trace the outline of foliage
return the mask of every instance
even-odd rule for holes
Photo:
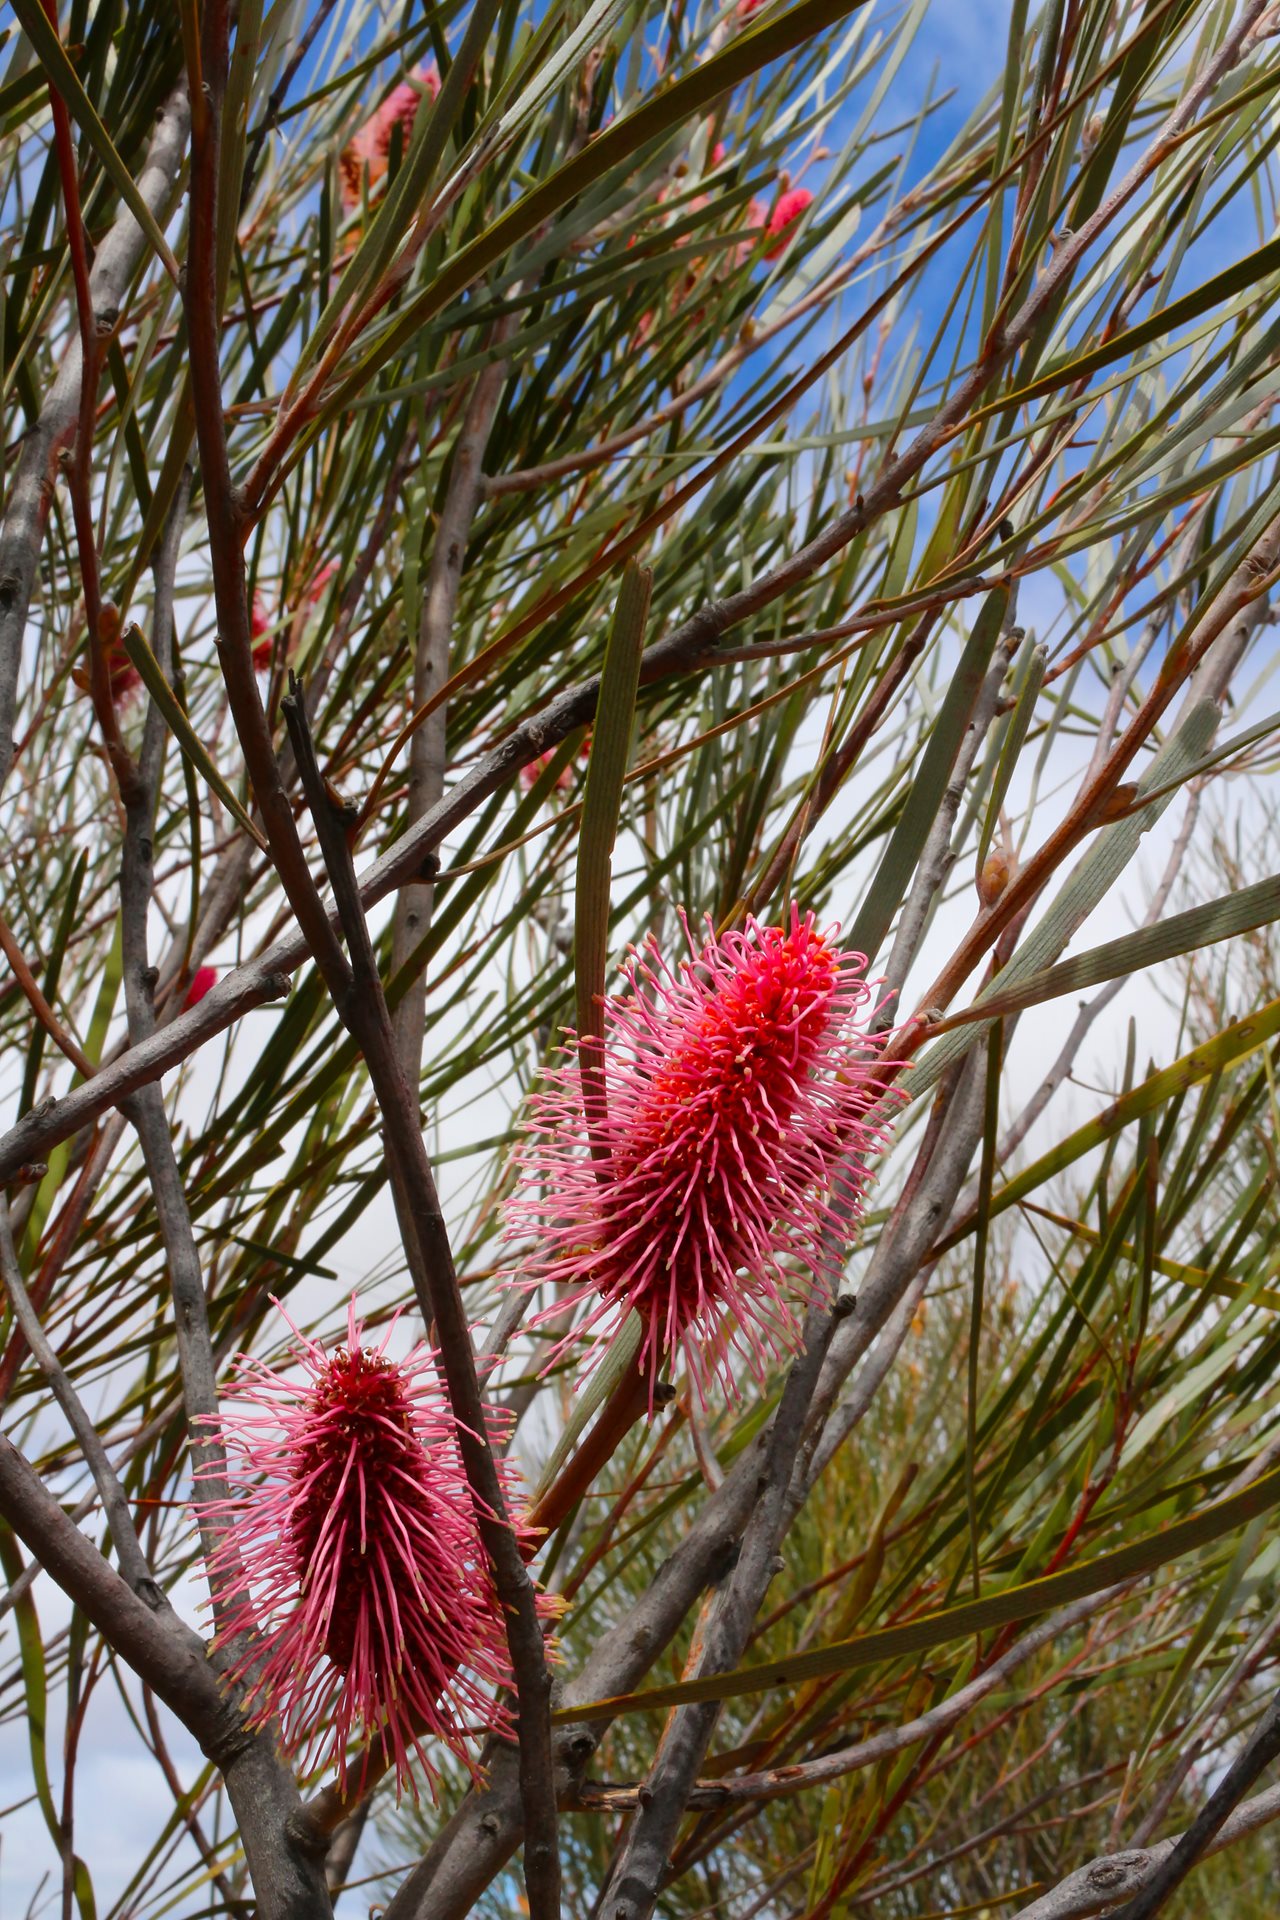
[[[1277,1646],[1277,985],[1267,880],[1275,868],[1267,596],[1278,570],[1275,37],[1264,0],[1012,1],[998,88],[978,101],[968,72],[927,77],[927,3],[665,7],[614,0],[391,8],[374,0],[141,0],[14,0],[1,97],[6,488],[0,555],[4,1276],[3,1711],[29,1748],[22,1817],[67,1913],[325,1911],[320,1873],[402,1916],[594,1910],[619,1863],[673,1860],[621,1914],[1050,1912],[1056,1884],[1093,1858],[1180,1831],[1269,1703]],[[844,1274],[857,1306],[809,1322],[808,1355],[738,1406],[677,1389],[649,1418],[620,1347],[578,1398],[572,1360],[541,1365],[567,1327],[520,1325],[503,1226],[522,1111],[556,1045],[648,933],[675,949],[679,921],[779,920],[790,902],[835,922],[885,982],[903,1110]],[[496,1748],[485,1794],[444,1754],[441,1804],[345,1803],[322,1775],[301,1783],[324,1845],[307,1848],[293,1776],[266,1741],[230,1741],[180,1620],[209,1629],[192,1471],[234,1353],[283,1351],[273,1299],[331,1342],[354,1288],[373,1327],[402,1305],[434,1324],[456,1410],[468,1370],[519,1419],[514,1447],[546,1539],[535,1572],[564,1602],[554,1731],[513,1642],[527,1755],[554,1741],[563,1888],[523,1825],[551,1801]],[[76,1769],[125,1715],[130,1750],[155,1763],[154,1834],[124,1877],[99,1873]],[[1180,1910],[1262,1914],[1275,1837],[1262,1827],[1197,1871]],[[474,1348],[451,1331],[432,1174]],[[723,1693],[684,1783],[672,1755]],[[488,1542],[511,1618],[520,1576]]]

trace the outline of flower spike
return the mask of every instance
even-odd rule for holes
[[[434,1798],[440,1779],[438,1746],[446,1748],[475,1774],[474,1739],[488,1732],[511,1733],[510,1714],[495,1696],[512,1681],[504,1627],[458,1446],[457,1423],[437,1377],[434,1352],[420,1345],[401,1361],[388,1357],[390,1329],[376,1348],[366,1344],[351,1301],[346,1345],[329,1351],[297,1330],[290,1372],[242,1354],[218,1426],[226,1450],[230,1497],[203,1510],[220,1534],[209,1570],[229,1608],[220,1637],[249,1634],[248,1649],[232,1676],[249,1682],[248,1703],[254,1725],[278,1718],[283,1744],[308,1772],[326,1746],[345,1789],[353,1741],[361,1748],[354,1789],[364,1785],[372,1742],[380,1735],[395,1769],[397,1794],[418,1795],[410,1760],[416,1756]],[[513,1470],[499,1461],[508,1485]]]
[[[669,966],[654,939],[623,968],[628,990],[606,1004],[606,1116],[592,1134],[609,1149],[607,1161],[591,1158],[576,1049],[567,1047],[530,1103],[530,1133],[516,1153],[522,1180],[508,1210],[508,1235],[534,1247],[521,1258],[521,1285],[556,1287],[558,1297],[538,1318],[545,1321],[575,1303],[589,1309],[555,1354],[590,1331],[601,1348],[631,1309],[645,1326],[639,1361],[653,1391],[660,1372],[681,1354],[701,1396],[716,1378],[732,1399],[740,1392],[738,1357],[763,1384],[769,1361],[799,1346],[804,1308],[829,1296],[887,1131],[886,1111],[895,1099],[875,1072],[882,1039],[865,1031],[873,999],[862,956],[845,953],[793,906],[787,925],[764,926],[750,916],[741,930],[708,935],[700,947],[684,922],[691,957]]]

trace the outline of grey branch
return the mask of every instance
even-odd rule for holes
[[[688,1807],[712,1809],[737,1802],[769,1800],[840,1779],[951,1729],[1027,1660],[1124,1595],[1133,1583],[1121,1583],[1063,1608],[1020,1637],[1006,1653],[937,1706],[911,1720],[813,1760],[699,1784],[689,1796]],[[636,1804],[637,1787],[584,1789],[580,1801],[586,1807],[623,1808]]]
[[[1179,1835],[1145,1848],[1134,1848],[1095,1858],[1012,1916],[1012,1920],[1083,1920],[1114,1909],[1120,1902],[1138,1893],[1154,1876],[1161,1864],[1175,1849]],[[1219,1852],[1280,1817],[1280,1786],[1275,1786],[1239,1805],[1218,1830],[1205,1853]]]
[[[139,1139],[167,1259],[179,1366],[183,1387],[189,1445],[197,1475],[194,1492],[198,1510],[209,1500],[226,1497],[225,1463],[221,1444],[209,1423],[218,1411],[216,1366],[209,1325],[203,1271],[161,1089],[155,1081],[139,1089],[124,1107]],[[122,955],[129,1042],[136,1047],[155,1033],[157,1024],[153,1000],[156,975],[148,959],[147,925],[153,890],[153,828],[166,729],[158,706],[149,704],[136,778],[125,795],[126,821],[121,874]],[[190,485],[189,471],[181,481],[156,559],[153,648],[166,677],[172,677],[174,581]]]
[[[818,1376],[838,1320],[853,1308],[852,1296],[841,1296],[831,1309],[814,1308],[808,1316],[805,1348],[792,1365],[767,1439],[757,1481],[757,1498],[743,1535],[737,1559],[712,1610],[697,1675],[730,1671],[740,1660],[777,1563],[776,1556],[791,1513],[788,1494]],[[720,1713],[720,1703],[713,1701],[678,1709],[668,1722],[655,1757],[647,1789],[602,1903],[613,1920],[648,1920],[666,1873],[669,1854]]]
[[[154,1608],[132,1591],[72,1521],[12,1443],[0,1435],[0,1513],[57,1585],[78,1605],[108,1644],[179,1718],[223,1773],[250,1869],[261,1920],[325,1920],[331,1909],[322,1869],[323,1850],[307,1827],[293,1782],[264,1739],[247,1732],[235,1696],[223,1686],[198,1636],[177,1618],[156,1588]]]

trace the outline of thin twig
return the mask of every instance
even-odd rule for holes
[[[43,994],[7,922],[0,915],[0,948],[9,964],[38,1022],[63,1054],[86,1080],[93,1078],[94,1067],[72,1036],[67,1033]]]
[[[808,1761],[698,1783],[688,1797],[689,1809],[715,1809],[741,1802],[764,1802],[835,1781],[951,1729],[1025,1662],[1126,1593],[1131,1583],[1123,1583],[1064,1607],[1021,1637],[1000,1657],[967,1684],[923,1714],[859,1742]],[[638,1804],[643,1787],[602,1785],[582,1788],[579,1798],[583,1808],[624,1809]]]
[[[65,1416],[92,1476],[110,1528],[119,1566],[131,1589],[153,1606],[160,1603],[160,1594],[135,1530],[128,1500],[106,1453],[102,1440],[43,1330],[27,1293],[12,1235],[7,1200],[0,1193],[0,1278],[15,1318],[27,1344]]]
[[[459,592],[472,523],[479,503],[482,459],[508,372],[501,359],[491,362],[476,377],[453,454],[445,498],[433,538],[415,655],[411,705],[416,712],[448,681]],[[410,748],[405,820],[407,828],[417,824],[442,798],[445,777],[447,708],[442,703],[414,733]],[[430,928],[434,891],[430,878],[408,882],[398,893],[393,921],[391,967],[395,978],[423,946]],[[410,1087],[417,1088],[421,1072],[426,1002],[426,975],[418,965],[392,1016],[400,1067]],[[491,344],[500,344],[515,327],[514,314],[499,321]]]

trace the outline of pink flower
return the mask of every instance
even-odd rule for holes
[[[387,174],[394,134],[397,127],[401,129],[401,150],[406,152],[423,98],[436,99],[441,85],[437,67],[434,61],[416,71],[412,79],[398,84],[342,151],[340,158],[340,181],[343,206],[351,210],[360,204],[362,177],[367,173],[370,190]]]
[[[197,1005],[216,983],[218,975],[215,967],[204,965],[198,968],[191,981],[183,1001],[183,1011],[188,1010]]]
[[[143,686],[141,675],[128,656],[123,643],[119,613],[113,602],[103,602],[99,627],[110,696],[113,707],[119,712]],[[89,666],[72,667],[71,679],[81,691],[92,694],[92,675]]]
[[[313,576],[306,590],[306,602],[309,607],[315,606],[321,598],[330,581],[338,571],[337,562],[331,560],[324,563]]]
[[[739,24],[744,24],[748,21],[766,4],[768,0],[738,0],[736,11],[736,17]]]
[[[511,1681],[505,1633],[460,1455],[456,1422],[438,1381],[433,1351],[420,1346],[400,1362],[387,1357],[390,1329],[376,1350],[364,1346],[352,1299],[346,1346],[329,1352],[294,1328],[301,1379],[242,1354],[219,1426],[227,1452],[231,1497],[205,1510],[224,1529],[209,1570],[228,1578],[232,1616],[220,1629],[225,1639],[248,1632],[251,1640],[235,1675],[249,1681],[248,1700],[255,1725],[278,1717],[284,1744],[306,1770],[325,1746],[344,1787],[353,1738],[363,1751],[355,1790],[364,1782],[370,1744],[382,1733],[395,1766],[397,1793],[418,1791],[409,1765],[416,1754],[434,1798],[441,1775],[423,1741],[440,1743],[476,1772],[470,1744],[478,1732],[510,1732],[510,1714],[493,1696]]]
[[[862,956],[844,953],[793,907],[787,926],[764,926],[749,917],[743,930],[708,936],[699,951],[685,921],[692,956],[671,969],[654,941],[624,969],[629,991],[606,1002],[605,1109],[594,1130],[609,1156],[591,1159],[577,1049],[570,1048],[531,1103],[531,1133],[517,1153],[522,1182],[507,1212],[509,1234],[534,1239],[533,1252],[521,1257],[521,1284],[563,1288],[549,1314],[572,1302],[592,1303],[572,1338],[609,1321],[600,1343],[632,1308],[645,1322],[640,1361],[651,1381],[680,1350],[701,1395],[715,1376],[737,1398],[735,1348],[762,1382],[768,1361],[797,1346],[804,1306],[828,1295],[887,1127],[870,1114],[886,1093],[874,1070],[880,1040],[867,1034],[859,1015],[872,1001]]]
[[[788,233],[813,202],[814,196],[807,188],[796,188],[782,192],[769,215],[766,227],[766,244],[763,256],[769,260],[777,259],[788,245]]]
[[[274,624],[261,594],[255,593],[251,608],[251,635],[254,642],[252,656],[255,669],[263,673],[270,668],[274,657],[275,636],[272,630]],[[337,562],[330,561],[321,566],[309,582],[304,595],[306,609],[311,609],[319,602],[329,582],[337,571]]]
[[[250,617],[251,637],[254,643],[252,650],[252,662],[257,671],[266,671],[271,665],[274,648],[274,637],[271,631],[271,621],[260,593],[255,593],[251,604]]]
[[[554,757],[555,749],[550,749],[523,766],[520,771],[521,783],[527,792],[533,789],[544,770]],[[554,784],[555,792],[567,791],[572,785],[574,776],[572,762],[568,762],[561,770]],[[589,757],[591,737],[588,732],[576,756],[579,762],[585,763]]]

